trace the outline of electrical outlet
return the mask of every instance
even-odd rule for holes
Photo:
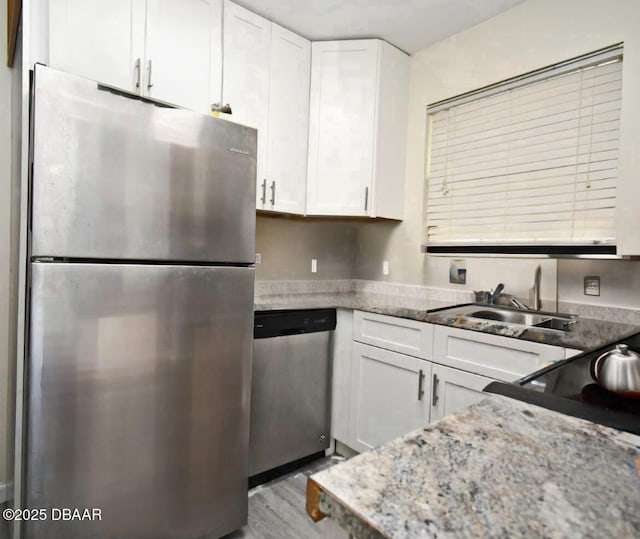
[[[600,296],[600,276],[586,276],[584,279],[584,295],[595,296]]]
[[[384,262],[383,260],[383,270],[382,268],[383,275],[388,275],[389,273],[389,263],[386,259]]]
[[[311,272],[313,273],[317,273],[317,259],[312,259],[311,262]]]
[[[261,253],[256,253],[255,256],[255,263],[257,264],[261,264]]]

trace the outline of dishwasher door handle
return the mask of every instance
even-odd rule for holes
[[[301,334],[305,333],[306,328],[305,327],[302,327],[298,328],[288,328],[284,329],[280,332],[280,336],[288,336]]]

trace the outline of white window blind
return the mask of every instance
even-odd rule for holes
[[[429,107],[427,230],[427,251],[430,245],[615,245],[615,206],[622,75],[622,46],[617,46],[587,56]]]

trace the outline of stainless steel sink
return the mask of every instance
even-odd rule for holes
[[[551,317],[528,313],[524,313],[516,311],[505,311],[494,309],[483,309],[474,311],[468,314],[467,316],[478,318],[501,321],[508,323],[523,324],[521,325],[533,326],[542,322],[548,321]]]
[[[572,317],[554,316],[546,313],[526,312],[487,305],[466,305],[468,306],[455,307],[442,312],[473,318],[503,322],[507,324],[513,324],[564,331],[568,331],[575,321]]]

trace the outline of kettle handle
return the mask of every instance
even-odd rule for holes
[[[596,360],[591,363],[590,368],[590,373],[593,379],[597,381],[600,373],[599,371],[601,366],[601,361],[610,355],[610,350],[600,355]]]

